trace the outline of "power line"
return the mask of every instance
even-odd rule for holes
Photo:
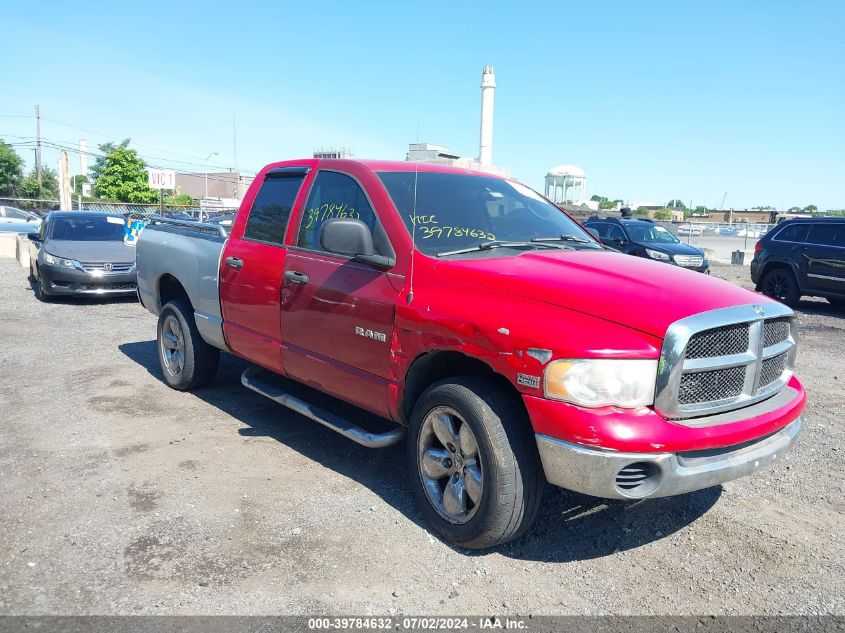
[[[156,164],[150,161],[162,160],[171,163],[180,163],[186,165],[197,167],[213,167],[217,169],[225,170],[230,168],[213,165],[208,165],[175,160],[164,157],[158,157],[145,155],[141,154],[136,151],[137,156],[145,161],[146,166],[158,169],[171,169],[174,165],[168,165]],[[69,141],[64,141],[42,138],[41,141],[43,145],[52,149],[63,150],[76,154],[83,153]],[[10,146],[22,146],[31,147],[38,141],[34,140],[25,140],[19,143],[9,143]],[[101,158],[108,155],[97,151],[88,150],[84,153],[95,158]],[[230,182],[229,180],[209,175],[209,180],[215,180],[219,182]],[[33,137],[27,137],[9,134],[0,133],[6,136],[24,139],[33,139]],[[244,172],[235,172],[231,171],[228,173],[243,173],[247,175],[253,175],[258,172],[248,171]],[[205,171],[194,172],[194,173],[205,174]]]

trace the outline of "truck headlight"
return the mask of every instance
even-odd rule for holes
[[[544,375],[544,391],[547,398],[565,401],[587,407],[597,407],[611,405],[627,408],[635,408],[651,405],[653,401],[658,364],[658,360],[612,359],[569,359],[553,361],[547,366]]]
[[[76,268],[75,264],[73,260],[63,258],[55,256],[45,252],[44,255],[44,260],[47,264],[61,267],[70,268]]]
[[[650,258],[661,261],[670,261],[671,257],[667,254],[662,252],[650,249],[646,249],[646,253]]]

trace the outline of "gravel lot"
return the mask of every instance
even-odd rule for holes
[[[810,392],[808,423],[797,447],[785,460],[753,477],[685,496],[634,504],[607,502],[549,487],[538,521],[527,536],[500,549],[480,554],[455,549],[430,535],[410,496],[402,447],[374,451],[362,448],[239,386],[243,362],[226,356],[216,382],[194,393],[176,393],[161,383],[154,343],[155,319],[133,301],[36,302],[22,269],[12,260],[0,259],[0,420],[0,614],[237,614],[394,613],[417,614],[700,614],[845,614],[845,460],[843,418],[845,411],[845,316],[822,301],[803,301],[799,313],[802,336],[797,372]],[[747,268],[716,267],[714,273],[748,285]]]

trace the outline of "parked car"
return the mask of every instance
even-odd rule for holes
[[[806,395],[793,370],[796,350],[794,313],[782,304],[724,281],[606,250],[553,203],[516,181],[447,166],[401,162],[307,159],[270,164],[259,172],[243,200],[228,238],[220,226],[155,219],[138,238],[139,298],[157,318],[157,351],[165,383],[177,390],[191,390],[214,379],[221,349],[255,363],[241,375],[243,385],[367,447],[381,447],[405,441],[411,485],[425,518],[440,536],[463,547],[480,548],[502,543],[526,531],[541,506],[544,481],[589,495],[630,500],[679,494],[720,484],[781,459],[800,431]],[[355,406],[322,408],[301,391],[273,380],[277,373]],[[386,419],[387,431],[363,428],[361,409]],[[656,229],[642,221],[631,227]]]
[[[751,263],[751,278],[759,291],[788,305],[794,306],[802,296],[822,296],[835,306],[845,306],[845,218],[825,218],[803,218],[783,221],[763,236],[756,244],[754,257]]]
[[[41,222],[40,218],[33,213],[9,206],[0,206],[0,232],[4,232],[27,233],[37,229]]]
[[[704,232],[704,227],[693,225],[684,225],[679,227],[677,231],[679,235],[686,236],[701,236]]]
[[[760,230],[752,228],[743,228],[735,231],[735,236],[740,237],[758,238],[762,236],[763,233]]]
[[[709,263],[703,250],[683,243],[667,229],[649,220],[622,218],[603,218],[593,217],[583,223],[584,227],[597,233],[602,243],[627,254],[639,256],[709,274]]]
[[[56,296],[134,294],[136,289],[135,249],[125,243],[125,220],[121,215],[98,212],[52,212],[43,219],[38,231],[29,233],[30,245],[30,278],[34,285],[38,300],[47,301]]]

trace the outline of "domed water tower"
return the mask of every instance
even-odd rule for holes
[[[586,178],[584,170],[575,165],[566,164],[551,168],[545,176],[545,194],[547,198],[556,203],[562,203],[566,202],[577,205],[584,204],[586,200]]]

